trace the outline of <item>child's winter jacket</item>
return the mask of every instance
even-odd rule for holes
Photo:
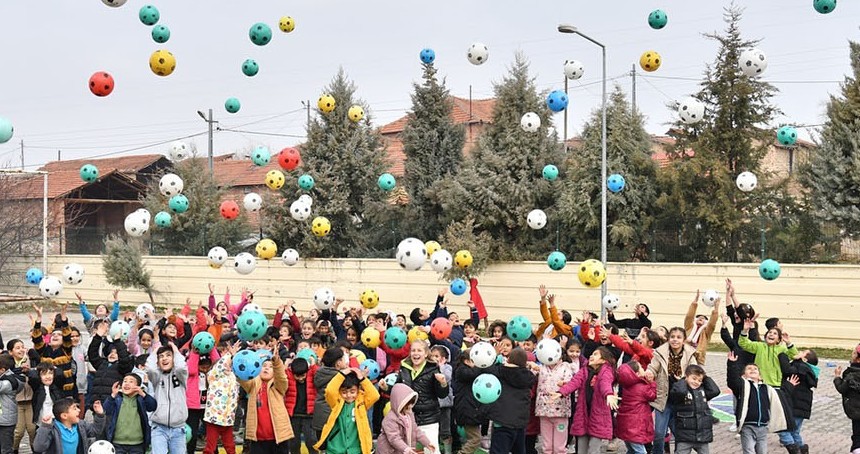
[[[637,375],[628,364],[620,366],[617,372],[617,378],[623,392],[623,396],[617,412],[616,421],[616,437],[626,442],[642,444],[650,443],[654,438],[654,425],[650,403],[656,399],[656,382],[649,382]]]
[[[720,394],[719,388],[711,378],[706,376],[698,389],[691,389],[685,380],[680,380],[674,384],[670,392],[669,400],[673,405],[675,417],[675,441],[700,444],[713,442],[713,427],[712,414],[708,402]],[[626,391],[623,397],[627,398]]]
[[[563,395],[569,395],[575,392],[579,391],[571,432],[575,436],[587,435],[601,439],[613,439],[613,428],[611,412],[606,400],[607,396],[614,394],[613,385],[615,378],[614,370],[609,363],[605,363],[596,370],[588,366],[583,368],[567,383],[558,391]]]
[[[390,401],[391,409],[383,419],[381,432],[377,440],[377,454],[405,454],[409,449],[416,450],[416,443],[421,443],[423,447],[435,445],[419,428],[412,411],[403,414],[402,409],[411,401],[418,398],[418,394],[406,385],[398,383],[392,388]]]
[[[538,417],[570,417],[571,413],[571,397],[566,395],[559,399],[554,399],[553,394],[558,392],[560,387],[558,383],[567,383],[573,378],[574,374],[570,363],[565,362],[561,362],[553,366],[545,365],[541,365],[538,376],[536,401],[534,414]]]
[[[222,427],[234,426],[235,422],[235,415],[238,404],[239,386],[231,367],[232,361],[232,355],[228,353],[214,364],[207,376],[209,385],[203,421]]]

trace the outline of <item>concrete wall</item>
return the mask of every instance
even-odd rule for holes
[[[860,291],[860,267],[836,265],[783,265],[781,278],[770,282],[760,279],[755,264],[665,264],[631,263],[609,265],[609,290],[621,296],[622,307],[616,312],[619,318],[628,316],[634,303],[645,302],[650,306],[654,323],[670,326],[682,324],[683,316],[697,289],[715,289],[724,294],[726,277],[733,279],[739,301],[751,303],[764,318],[774,316],[783,319],[786,329],[800,345],[854,347],[860,338],[860,315],[856,298]],[[401,271],[393,260],[303,260],[295,267],[287,267],[279,261],[259,261],[256,271],[248,276],[237,275],[228,265],[218,270],[210,268],[203,257],[147,257],[145,261],[158,291],[157,303],[179,305],[189,296],[194,302],[207,300],[207,282],[216,284],[218,298],[228,284],[236,295],[243,286],[257,290],[255,302],[271,310],[290,299],[297,301],[300,311],[312,308],[311,298],[316,287],[329,286],[349,304],[357,305],[360,291],[373,287],[381,296],[380,309],[406,313],[416,306],[431,307],[438,289],[446,285],[430,268],[417,272]],[[561,272],[552,272],[542,262],[495,264],[480,279],[480,288],[492,319],[526,315],[535,323],[539,322],[537,285],[544,283],[557,295],[558,306],[577,314],[584,310],[599,310],[599,291],[582,288],[576,277],[576,266],[570,265]],[[112,288],[105,283],[99,256],[50,256],[49,272],[60,277],[64,263],[75,262],[84,265],[87,275],[81,286],[64,288],[60,300],[75,301],[74,292],[79,291],[90,302],[108,301]],[[148,300],[141,291],[123,290],[120,298],[125,303],[136,304]],[[467,295],[451,297],[451,308],[466,317]],[[22,291],[35,295],[39,290],[23,285],[23,270],[17,288],[5,287],[1,291]],[[21,271],[32,264],[20,259],[16,265]],[[698,311],[707,312],[703,305]]]

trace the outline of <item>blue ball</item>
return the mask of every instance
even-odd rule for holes
[[[781,267],[779,263],[772,259],[765,259],[759,266],[759,274],[763,279],[771,281],[777,279],[780,275],[781,271]]]
[[[170,214],[164,211],[160,211],[155,215],[154,220],[155,225],[161,228],[167,228],[171,226],[172,218]]]
[[[271,154],[268,148],[264,146],[259,146],[254,149],[251,156],[253,163],[257,166],[265,166],[269,164],[271,159]]]
[[[422,62],[426,64],[430,64],[434,62],[436,57],[434,50],[429,48],[423,48],[420,53],[420,58]]]
[[[451,293],[458,296],[465,293],[467,289],[467,285],[465,281],[461,278],[457,278],[451,281],[450,287]]]
[[[612,193],[617,193],[624,189],[626,182],[624,178],[619,174],[613,174],[608,177],[607,182],[607,187]]]
[[[305,349],[299,350],[296,354],[296,358],[305,359],[309,364],[315,364],[318,362],[318,358],[316,354],[312,349],[308,348],[303,348]]]
[[[235,355],[232,362],[232,368],[235,375],[239,380],[248,381],[258,376],[261,370],[263,361],[257,352],[250,350],[242,350]]]
[[[545,180],[550,181],[555,181],[559,174],[559,170],[556,165],[548,164],[542,169],[542,175]]]
[[[38,285],[41,281],[43,277],[43,272],[38,268],[31,268],[26,271],[26,280],[28,284],[33,285]]]
[[[559,271],[563,269],[566,265],[566,255],[559,251],[555,251],[550,253],[547,259],[547,263],[550,269],[555,271]]]
[[[366,359],[359,366],[361,370],[365,372],[366,375],[369,380],[374,380],[378,378],[380,374],[380,367],[376,360],[370,359]]]
[[[569,102],[568,97],[564,92],[559,90],[555,90],[548,95],[546,102],[549,109],[554,112],[561,112],[567,107]]]
[[[483,404],[492,404],[500,397],[502,389],[499,379],[493,375],[485,373],[478,376],[474,381],[472,387],[472,393],[476,400]]]

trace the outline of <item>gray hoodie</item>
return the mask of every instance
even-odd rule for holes
[[[314,413],[312,423],[312,428],[316,431],[321,431],[328,420],[331,410],[325,398],[325,390],[328,384],[339,372],[335,367],[322,366],[317,371],[314,376],[313,384],[317,392],[314,407]]]
[[[441,408],[449,408],[453,407],[454,403],[453,386],[448,386],[448,396],[444,398],[439,399],[439,404]],[[451,365],[446,363],[445,365],[439,366],[442,374],[444,375],[447,383],[451,384],[454,381],[452,380],[453,374],[453,370]]]
[[[174,428],[184,427],[188,416],[188,409],[186,401],[186,384],[188,377],[188,371],[185,359],[182,354],[174,350],[174,367],[169,373],[162,372],[158,365],[157,351],[152,351],[147,360],[147,372],[150,381],[155,390],[154,397],[159,404],[151,417],[152,423]]]
[[[0,413],[0,426],[15,426],[17,423],[17,416],[18,412],[17,408],[16,395],[19,389],[23,388],[23,382],[11,370],[7,370],[0,378],[0,409],[3,409]]]

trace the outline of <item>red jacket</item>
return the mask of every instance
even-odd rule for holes
[[[648,382],[639,376],[626,364],[617,369],[618,381],[623,390],[623,394],[616,417],[616,436],[626,442],[643,444],[650,443],[654,438],[654,425],[650,403],[656,399],[656,382]]]
[[[314,406],[317,393],[316,389],[313,384],[315,374],[319,366],[314,365],[309,367],[305,380],[305,384],[307,397],[307,414],[312,415],[314,411]],[[285,405],[289,415],[293,416],[295,407],[297,402],[297,382],[291,369],[287,367],[287,375],[289,384],[284,399]]]
[[[628,344],[626,341],[619,336],[613,334],[608,337],[614,346],[626,354],[631,356],[636,361],[644,368],[648,367],[653,357],[653,350],[650,348],[643,345],[639,342],[634,340],[633,342]]]
[[[387,346],[383,340],[379,346],[388,357],[388,365],[385,370],[383,376],[391,373],[395,373],[399,371],[401,363],[401,361],[408,357],[410,353],[411,345],[408,341],[402,348],[395,350]]]

